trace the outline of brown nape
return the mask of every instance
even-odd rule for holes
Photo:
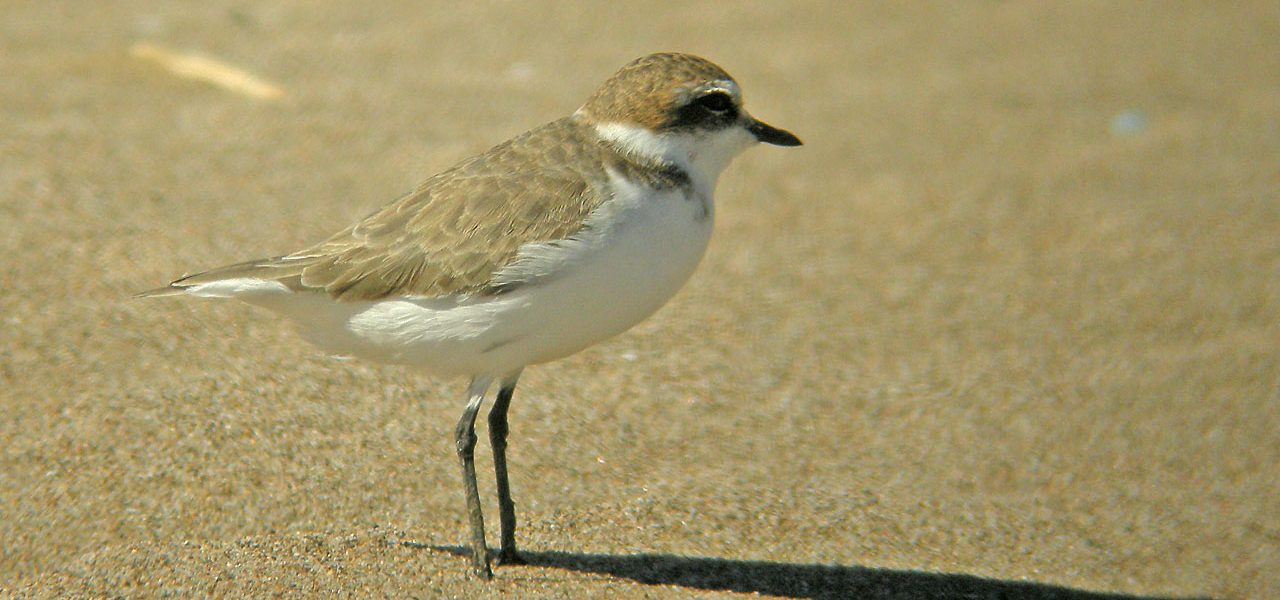
[[[656,130],[662,128],[671,116],[671,108],[680,89],[715,80],[732,81],[732,77],[720,67],[704,58],[682,53],[656,53],[637,59],[624,66],[604,83],[586,102],[578,113],[591,122],[610,122],[627,123]]]

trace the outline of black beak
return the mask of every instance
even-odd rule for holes
[[[748,126],[748,131],[754,135],[760,142],[781,146],[785,146],[789,147],[802,145],[802,141],[793,134],[785,130],[773,127],[760,121],[753,120]]]

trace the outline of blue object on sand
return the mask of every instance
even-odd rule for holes
[[[1113,135],[1118,136],[1131,136],[1142,132],[1147,129],[1149,121],[1147,114],[1143,111],[1136,109],[1129,109],[1121,112],[1114,116],[1110,124],[1110,130]]]

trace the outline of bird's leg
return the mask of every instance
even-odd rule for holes
[[[518,371],[502,380],[496,399],[489,413],[488,418],[490,440],[493,451],[499,503],[501,532],[501,545],[496,560],[496,564],[524,564],[524,560],[516,552],[515,535],[516,517],[509,484],[506,457],[506,440],[508,432],[508,409],[520,372]]]
[[[479,498],[474,465],[474,450],[476,443],[474,423],[486,390],[493,378],[485,376],[474,377],[468,387],[468,402],[455,430],[456,450],[461,462],[465,489],[467,509],[471,535],[472,565],[476,575],[484,579],[492,579],[492,572],[489,567],[481,506]]]

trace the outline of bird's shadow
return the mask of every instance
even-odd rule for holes
[[[531,566],[609,575],[651,585],[673,585],[702,590],[725,591],[797,598],[840,599],[860,599],[1049,600],[1173,600],[1169,597],[1140,596],[1090,591],[1034,582],[1000,580],[969,575],[848,566],[737,560],[657,554],[618,555],[526,550],[520,556]],[[458,546],[443,546],[401,542],[406,545],[467,556],[470,550]],[[504,571],[519,567],[503,567],[498,576]]]

